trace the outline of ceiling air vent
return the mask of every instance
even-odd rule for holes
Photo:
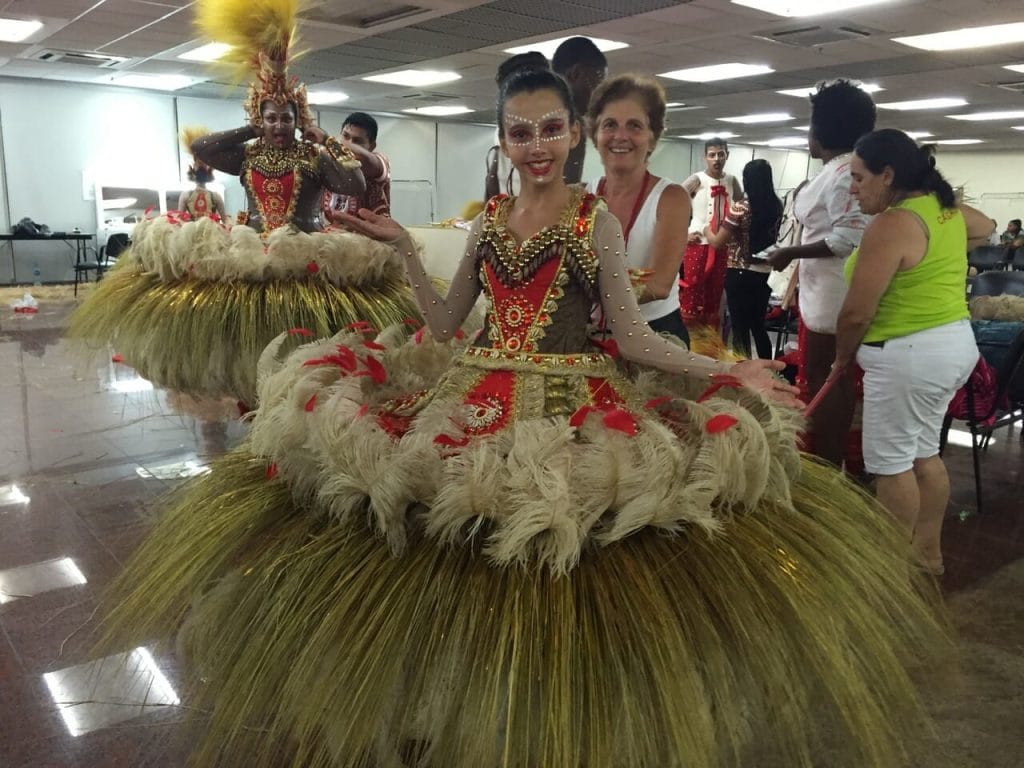
[[[100,68],[110,68],[129,60],[125,57],[111,56],[105,54],[47,49],[43,49],[32,54],[30,58],[38,61],[51,62],[59,62],[63,64],[72,64]]]
[[[1018,93],[1024,94],[1024,80],[1012,82],[996,83],[996,87]]]
[[[370,29],[394,23],[429,11],[429,9],[416,5],[394,0],[321,0],[318,7],[305,14],[305,18],[316,21],[320,21],[363,29]]]
[[[754,33],[753,37],[797,47],[813,48],[835,43],[863,39],[871,36],[869,31],[849,25],[842,24],[830,26],[808,25],[782,30]]]
[[[411,94],[389,97],[399,99],[405,101],[426,101],[432,103],[449,100],[461,99],[466,98],[451,94],[431,92],[420,92]]]

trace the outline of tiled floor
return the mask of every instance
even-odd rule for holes
[[[125,649],[126,657],[93,660],[82,627],[91,620],[101,593],[147,530],[151,503],[186,475],[199,470],[207,446],[219,449],[192,419],[173,413],[162,394],[146,388],[128,368],[105,359],[90,364],[76,360],[60,337],[67,305],[44,303],[36,316],[16,316],[5,306],[0,314],[0,768],[125,768],[183,766],[187,751],[184,707],[176,706],[174,659],[137,649]],[[1024,682],[1024,516],[1020,508],[1024,454],[1019,432],[1003,432],[984,458],[987,514],[975,515],[970,449],[951,445],[947,456],[954,487],[945,537],[949,602],[964,639],[966,684],[935,705],[947,744],[934,755],[921,756],[916,765],[1003,768],[1024,764],[1024,710],[1019,693]],[[242,428],[234,424],[226,437],[228,445],[238,440]]]

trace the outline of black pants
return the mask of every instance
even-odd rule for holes
[[[690,338],[686,327],[682,318],[681,312],[677,310],[654,320],[648,322],[648,324],[655,332],[662,333],[668,333],[677,337],[684,341],[689,348],[690,342]]]
[[[749,270],[729,269],[726,276],[725,287],[728,311],[730,316],[734,349],[747,358],[751,357],[750,337],[753,336],[758,357],[764,359],[772,359],[772,348],[768,333],[765,328],[765,319],[771,292],[768,282],[768,274]]]

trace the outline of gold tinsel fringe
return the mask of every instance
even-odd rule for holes
[[[364,321],[381,328],[420,314],[405,281],[396,275],[373,286],[340,290],[319,279],[260,282],[217,282],[186,279],[165,284],[155,275],[126,267],[112,270],[69,319],[68,336],[102,351],[108,343],[143,376],[157,385],[199,397],[232,397],[250,405],[255,403],[257,362],[264,347],[277,335],[296,326],[310,330],[313,338],[329,336],[350,323]],[[296,335],[284,353],[308,339]]]
[[[420,768],[733,768],[756,765],[760,768],[897,768],[908,761],[903,745],[920,724],[921,710],[910,668],[931,663],[949,648],[934,609],[934,587],[908,566],[908,548],[900,532],[871,499],[833,472],[807,460],[793,490],[795,509],[764,504],[756,513],[730,518],[717,536],[691,531],[672,537],[647,528],[614,546],[587,551],[578,567],[560,578],[538,568],[492,567],[473,543],[444,548],[418,537],[398,559],[359,521],[335,525],[314,508],[297,505],[284,483],[268,479],[265,463],[239,451],[216,463],[211,474],[189,484],[133,559],[114,591],[103,647],[118,649],[182,630],[180,638],[191,659],[190,705],[212,712],[194,764],[334,768],[405,765]]]

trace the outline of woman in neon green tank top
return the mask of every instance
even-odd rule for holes
[[[931,147],[920,147],[900,130],[884,129],[867,134],[857,142],[851,164],[852,190],[865,214],[877,214],[866,229],[860,247],[851,254],[844,271],[850,287],[838,319],[836,374],[855,361],[864,369],[864,454],[866,469],[877,476],[877,493],[881,502],[908,528],[925,565],[937,575],[943,572],[940,538],[942,522],[949,496],[949,479],[937,448],[942,419],[954,392],[965,383],[978,358],[965,297],[967,239],[991,230],[991,220],[966,206],[958,206],[952,189],[935,166]]]

